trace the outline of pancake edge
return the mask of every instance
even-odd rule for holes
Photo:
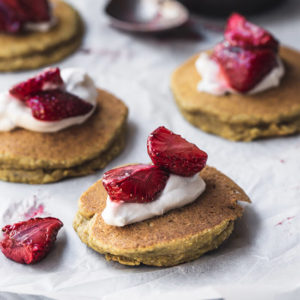
[[[48,169],[42,169],[42,168],[30,170],[18,169],[0,169],[0,180],[12,182],[35,184],[44,184],[54,182],[56,182],[65,178],[83,176],[95,173],[97,171],[104,168],[107,164],[120,154],[125,147],[126,141],[125,143],[126,138],[125,135],[126,127],[124,124],[124,127],[119,134],[114,140],[111,146],[103,153],[102,153],[97,157],[76,166],[68,168]]]

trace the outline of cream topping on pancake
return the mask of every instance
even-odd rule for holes
[[[0,131],[10,131],[18,127],[21,127],[32,131],[43,132],[56,132],[58,131],[74,125],[81,124],[87,120],[93,113],[96,107],[98,93],[95,85],[93,81],[84,70],[77,68],[67,68],[61,70],[61,76],[65,84],[64,90],[77,96],[83,100],[93,105],[93,109],[87,114],[68,118],[57,121],[41,121],[33,117],[30,108],[26,106],[23,102],[10,95],[8,91],[0,94]]]
[[[26,31],[30,31],[45,32],[49,31],[49,30],[57,24],[57,19],[54,17],[50,17],[52,18],[48,21],[42,22],[26,22],[24,25]]]
[[[196,61],[195,65],[198,72],[201,76],[201,80],[198,84],[197,89],[200,92],[204,92],[216,95],[223,95],[227,93],[237,93],[239,92],[229,87],[225,84],[219,80],[219,66],[215,61],[210,58],[209,54],[203,52]],[[284,67],[282,62],[279,56],[277,58],[277,67],[273,68],[254,88],[250,90],[247,94],[255,94],[274,87],[279,86],[280,81],[284,74]]]
[[[185,177],[171,174],[164,189],[155,201],[144,203],[137,203],[115,202],[110,200],[109,196],[107,197],[106,206],[102,213],[102,218],[106,224],[116,226],[125,226],[125,225],[141,221],[157,216],[162,215],[170,210],[184,206],[194,201],[204,192],[206,185],[204,181],[200,176],[198,172],[196,175],[189,177]]]

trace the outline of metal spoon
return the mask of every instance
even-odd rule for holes
[[[160,32],[178,27],[186,23],[189,18],[188,10],[180,3],[174,0],[110,0],[105,9],[105,11],[109,18],[112,25],[113,26],[122,30],[137,32]]]

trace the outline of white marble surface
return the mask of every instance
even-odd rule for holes
[[[106,170],[118,165],[133,162],[148,162],[145,145],[147,136],[158,125],[164,125],[197,144],[209,154],[208,164],[216,167],[225,173],[245,189],[254,203],[246,207],[244,217],[237,222],[236,229],[229,241],[218,250],[190,263],[171,268],[129,267],[105,261],[103,257],[82,244],[72,228],[72,220],[76,211],[78,196],[103,174],[103,170],[94,175],[41,186],[0,182],[0,226],[11,222],[36,200],[38,204],[43,203],[48,214],[61,218],[65,225],[59,235],[55,249],[44,261],[33,266],[25,266],[13,263],[0,254],[0,291],[45,296],[55,299],[151,299],[156,298],[173,299],[214,299],[223,297],[227,299],[300,299],[300,293],[300,184],[299,180],[300,162],[300,136],[263,140],[250,143],[234,143],[197,130],[183,119],[174,103],[169,87],[170,74],[181,62],[200,50],[210,47],[222,37],[219,33],[203,30],[203,39],[183,39],[134,36],[122,33],[109,27],[101,11],[104,1],[89,0],[81,1],[72,0],[73,5],[80,11],[87,23],[87,33],[83,44],[84,51],[80,51],[58,65],[63,67],[84,66],[99,86],[111,91],[124,100],[130,109],[129,122],[129,134],[125,151],[108,166]],[[274,10],[251,19],[271,31],[285,44],[300,50],[300,1],[292,0]],[[21,72],[14,74],[0,74],[0,91],[4,89],[36,72]],[[199,17],[199,22],[209,26],[222,23]],[[23,299],[11,294],[0,294],[0,299]]]

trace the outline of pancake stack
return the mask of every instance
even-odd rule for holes
[[[0,71],[11,71],[27,69],[32,69],[51,64],[60,60],[72,53],[80,46],[84,29],[83,23],[79,15],[70,5],[58,0],[52,0],[53,8],[53,14],[57,21],[57,24],[47,32],[31,32],[19,35],[0,34],[0,44],[6,46],[0,48]]]
[[[40,133],[19,128],[9,132],[0,132],[0,179],[8,181],[35,184],[54,182],[66,177],[80,176],[92,173],[99,169],[103,168],[116,156],[121,152],[125,144],[125,130],[128,110],[124,103],[112,95],[102,90],[98,90],[99,94],[98,101],[98,107],[92,116],[84,123],[80,125],[71,127],[54,133]]]
[[[229,237],[233,230],[235,220],[242,216],[243,208],[237,204],[237,201],[251,202],[243,190],[227,177],[215,169],[207,166],[199,173],[207,185],[205,192],[191,204],[171,211],[161,216],[152,218],[147,220],[122,227],[110,226],[103,221],[101,214],[106,204],[107,193],[100,180],[88,189],[81,197],[79,201],[79,209],[76,215],[73,225],[83,243],[104,255],[106,259],[116,261],[122,264],[135,266],[141,264],[157,266],[172,266],[196,259],[208,251],[215,249]]]
[[[201,78],[196,69],[195,65],[198,55],[191,58],[176,70],[173,74],[171,82],[171,88],[178,106],[184,117],[192,124],[207,132],[219,135],[230,140],[239,141],[250,141],[254,139],[266,137],[287,135],[300,132],[300,100],[299,96],[300,92],[300,53],[294,50],[285,47],[281,47],[280,54],[285,66],[285,75],[278,87],[255,94],[251,95],[247,94],[228,94],[223,96],[219,96],[197,91],[197,85]]]

